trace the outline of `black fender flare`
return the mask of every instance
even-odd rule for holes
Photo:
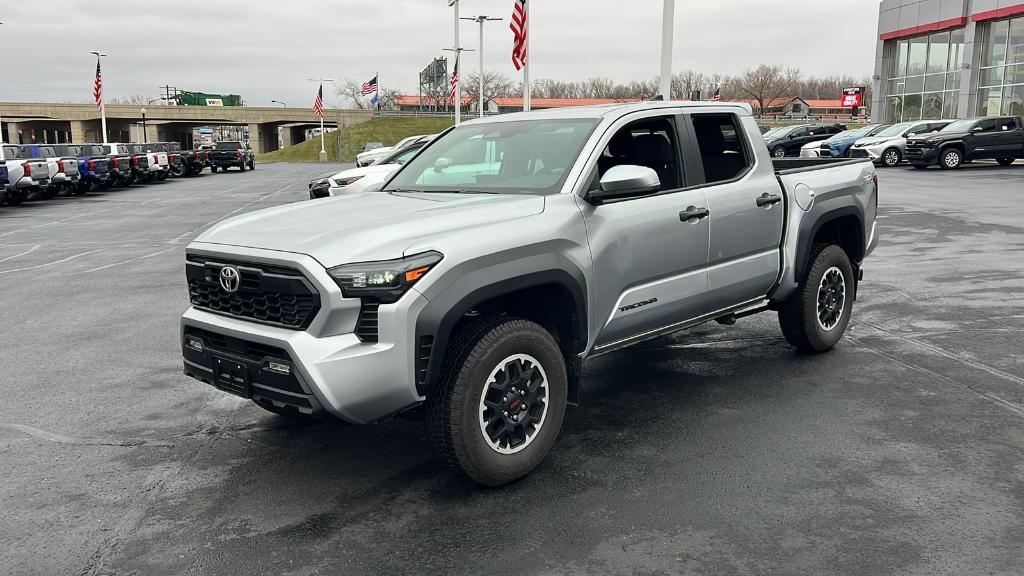
[[[795,273],[794,278],[799,282],[807,268],[814,243],[814,239],[822,227],[832,221],[849,216],[856,217],[862,237],[862,244],[865,237],[864,222],[861,209],[851,201],[847,204],[832,207],[812,220],[804,220],[801,225],[794,267]],[[858,266],[860,262],[853,262],[854,266]]]
[[[417,373],[416,385],[418,394],[425,395],[437,378],[445,354],[455,326],[470,310],[482,303],[495,298],[529,288],[553,284],[566,289],[574,302],[577,340],[571,353],[578,354],[585,348],[588,337],[588,322],[585,278],[581,270],[569,266],[562,268],[550,268],[524,273],[512,273],[507,276],[496,277],[486,284],[469,289],[462,289],[454,283],[430,300],[418,314],[415,327],[415,349]],[[429,356],[425,359],[421,349],[425,338],[432,338]]]

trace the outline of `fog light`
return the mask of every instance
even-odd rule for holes
[[[204,348],[202,340],[199,338],[190,336],[186,336],[186,343],[187,347],[198,352],[203,352]]]
[[[290,366],[287,364],[272,361],[268,361],[268,371],[286,375],[290,374]]]

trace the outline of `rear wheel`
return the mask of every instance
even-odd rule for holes
[[[12,190],[8,191],[5,200],[8,205],[16,206],[22,204],[27,198],[27,193],[23,190]]]
[[[847,254],[841,247],[834,245],[820,245],[816,249],[797,290],[786,299],[778,313],[781,328],[785,337],[789,343],[801,350],[811,352],[821,352],[831,349],[843,336],[850,320],[854,294],[854,273]]]
[[[773,148],[771,153],[773,157],[777,158],[781,158],[786,156],[786,152],[785,148],[781,146],[776,146],[778,147]]]
[[[1014,163],[1015,159],[1007,157],[1008,158],[997,158],[996,160],[999,165],[1004,166],[1008,166]]]
[[[217,169],[217,166],[213,165],[210,166],[211,173],[216,173]]]
[[[428,394],[426,416],[427,435],[434,454],[449,467],[479,483],[491,486],[501,485],[526,475],[543,460],[555,442],[561,426],[566,404],[568,384],[564,358],[555,340],[542,326],[528,320],[506,317],[495,321],[472,324],[457,333],[442,365],[438,382]]]
[[[243,159],[243,161],[238,167],[241,172],[247,171],[246,170],[246,165],[244,161]]]
[[[883,165],[887,167],[894,167],[898,165],[902,159],[900,151],[896,148],[889,148],[884,151],[881,157]]]
[[[256,159],[252,158],[249,163],[249,169],[251,170],[255,170],[255,160]]]
[[[940,167],[944,169],[957,169],[963,164],[963,156],[959,149],[953,148],[947,148],[940,153]]]

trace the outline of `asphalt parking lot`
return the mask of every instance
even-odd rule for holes
[[[586,366],[583,405],[569,410],[559,442],[544,464],[520,483],[485,490],[452,476],[431,459],[418,423],[400,419],[362,428],[332,423],[296,424],[181,375],[177,320],[188,304],[183,268],[183,247],[208,225],[226,216],[306,198],[306,181],[331,170],[320,165],[260,165],[254,172],[219,174],[0,209],[0,283],[3,335],[0,345],[0,572],[7,574],[748,574],[1024,574],[1024,166],[976,165],[957,171],[881,170],[880,244],[867,265],[850,331],[834,352],[802,357],[785,344],[774,315],[753,316],[730,328],[715,324],[598,358]]]

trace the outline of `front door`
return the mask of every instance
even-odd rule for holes
[[[607,169],[616,165],[629,164],[650,167],[660,175],[661,191],[651,195],[595,206],[581,202],[594,264],[595,350],[607,349],[701,315],[707,309],[707,257],[709,230],[705,198],[701,189],[687,189],[675,117],[659,115],[624,121],[604,142],[604,151],[594,167],[593,187]]]
[[[708,264],[709,286],[709,311],[721,310],[764,297],[777,280],[781,265],[780,252],[785,206],[780,185],[772,170],[755,169],[755,162],[770,163],[763,149],[755,149],[751,135],[757,135],[756,125],[751,117],[743,120],[731,113],[694,113],[688,115],[696,146],[700,154],[711,223]]]

